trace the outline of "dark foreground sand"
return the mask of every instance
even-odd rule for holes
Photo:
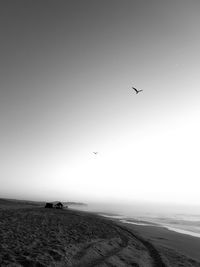
[[[174,233],[164,229],[149,227],[140,227],[121,224],[111,220],[105,219],[99,216],[92,214],[70,210],[66,210],[44,209],[43,207],[31,206],[13,208],[13,206],[6,207],[5,202],[3,208],[0,201],[0,266],[56,266],[80,266],[84,267],[95,266],[103,267],[110,266],[139,266],[143,267],[160,266],[200,266],[200,258],[199,254],[200,248],[200,240],[195,238]]]

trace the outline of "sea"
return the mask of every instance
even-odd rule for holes
[[[200,238],[200,206],[182,205],[177,205],[138,203],[134,204],[108,203],[88,203],[90,204],[80,206],[76,206],[72,207],[72,208],[84,211],[97,213],[102,216],[105,217],[118,220],[123,223],[146,226],[163,227],[176,232]]]

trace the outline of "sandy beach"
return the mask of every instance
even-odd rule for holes
[[[133,231],[135,235],[144,239],[151,243],[162,256],[163,261],[165,262],[166,266],[200,266],[200,255],[199,251],[200,245],[200,238],[178,233],[167,229],[163,227],[131,225],[129,224],[125,224],[126,227]],[[124,224],[122,225],[124,228]]]
[[[41,0],[0,0],[1,39],[0,46],[0,213],[0,267],[190,267],[200,267],[200,111],[200,0]]]
[[[120,266],[118,267],[135,266],[148,267],[155,266],[200,266],[200,258],[199,253],[200,239],[176,233],[163,228],[148,227],[136,226],[120,223],[114,220],[104,218],[95,214],[72,210],[68,209],[64,210],[48,209],[28,203],[21,205],[9,202],[8,206],[5,201],[0,206],[0,237],[1,241],[0,248],[0,266],[34,266],[38,267],[47,266],[80,266],[84,267],[89,266]]]

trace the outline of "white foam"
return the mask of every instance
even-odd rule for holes
[[[196,233],[191,231],[181,229],[172,227],[165,225],[157,225],[159,226],[148,224],[142,223],[129,221],[123,220],[119,220],[123,223],[126,223],[131,224],[143,226],[148,226],[163,227],[168,229],[168,230],[183,234],[189,235],[191,236],[200,238],[200,233]]]
[[[146,226],[151,226],[151,224],[147,224],[143,223],[135,222],[123,220],[120,220],[120,222],[125,223],[137,225]]]
[[[200,233],[196,233],[194,232],[185,230],[172,227],[168,226],[163,226],[169,230],[179,233],[188,235],[200,238]]]
[[[117,215],[112,215],[100,214],[101,216],[109,218],[118,219],[123,219],[124,217],[125,216]]]
[[[177,228],[172,225],[166,224],[167,219],[168,221],[172,219],[175,220],[176,218],[176,217],[180,219],[181,216],[175,216],[175,218],[169,217],[163,217],[163,218],[162,222],[159,218],[156,218],[157,216],[154,218],[152,216],[148,218],[147,217],[143,218],[145,217],[139,218],[138,216],[137,219],[144,219],[144,222],[136,221],[129,221],[127,217],[128,216],[116,215],[112,215],[102,214],[103,213],[99,214],[104,217],[115,219],[118,219],[120,222],[130,224],[141,226],[147,226],[162,227],[166,228],[171,231],[177,232],[178,233],[200,238],[200,232],[192,231],[191,231],[187,229]],[[185,216],[184,218],[186,221],[186,218],[188,222],[193,221],[199,221],[199,217],[198,215],[198,220],[190,220],[190,217]],[[184,228],[184,225],[179,224],[181,225],[179,226]],[[146,224],[145,222],[146,220],[147,222]],[[154,224],[156,223],[157,225]],[[164,222],[165,220],[165,224]],[[183,218],[183,215],[182,216]]]

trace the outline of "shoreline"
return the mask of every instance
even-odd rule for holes
[[[146,226],[124,223],[116,219],[106,218],[96,213],[68,209],[58,210],[32,206],[29,207],[21,205],[11,209],[11,207],[0,209],[0,214],[1,226],[0,231],[1,245],[0,266],[7,266],[12,263],[15,266],[35,266],[37,264],[43,267],[48,266],[88,267],[93,266],[104,267],[108,266],[125,267],[133,266],[146,267],[167,267],[171,266],[200,267],[200,257],[199,252],[200,242],[199,238],[189,236],[177,233],[161,227],[157,227],[150,225]]]
[[[157,249],[163,253],[163,248],[166,248],[166,250],[172,250],[181,255],[187,258],[187,257],[195,260],[199,262],[199,267],[200,265],[200,255],[199,251],[200,245],[200,238],[189,235],[184,234],[175,232],[164,227],[146,226],[136,225],[123,223],[119,222],[115,222],[121,224],[135,232],[135,233],[149,241],[150,243],[154,244]]]
[[[135,220],[141,223],[134,223],[122,221],[127,216],[118,215],[116,214],[114,215],[105,214],[97,212],[82,211],[89,214],[93,214],[105,219],[113,222],[123,228],[131,231],[133,235],[137,236],[137,238],[146,241],[151,245],[157,250],[159,255],[162,255],[166,262],[165,266],[180,266],[179,263],[181,262],[181,266],[190,267],[200,267],[200,255],[199,251],[200,245],[200,238],[195,236],[178,232],[163,226],[159,224],[154,223],[140,220]],[[141,225],[144,221],[145,225]]]
[[[141,237],[153,244],[158,251],[167,259],[172,258],[182,258],[183,260],[182,266],[194,266],[200,266],[200,255],[199,251],[200,245],[200,238],[198,237],[183,233],[179,233],[178,231],[174,231],[165,227],[161,225],[155,225],[147,224],[143,225],[138,223],[125,222],[125,220],[110,218],[109,219],[117,224],[130,230],[140,237]],[[186,262],[192,262],[192,265],[188,263],[185,265],[185,261]],[[193,262],[197,262],[197,265]]]
[[[181,229],[168,226],[164,226],[162,227],[169,229],[167,230],[173,231],[177,233],[178,233],[191,236],[195,237],[200,238],[200,233],[196,233],[194,232]]]
[[[129,224],[141,226],[151,226],[165,228],[171,231],[178,233],[195,237],[200,238],[200,233],[199,233],[192,231],[186,230],[181,228],[177,228],[166,224],[152,223],[151,221],[132,219],[130,220],[125,218],[127,217],[120,215],[111,216],[113,215],[105,215],[100,213],[99,215],[106,218],[111,219],[113,219],[121,222],[125,224]]]

